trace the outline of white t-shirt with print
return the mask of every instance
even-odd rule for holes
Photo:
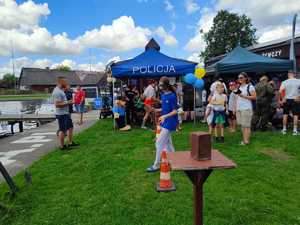
[[[216,111],[224,111],[225,109],[225,105],[227,102],[227,96],[224,94],[220,94],[216,92],[212,97],[212,101],[213,100],[219,103],[220,104],[213,104],[213,109]]]
[[[146,89],[145,88],[143,95],[147,98],[145,99],[150,99],[154,97],[155,97],[155,89],[151,86],[153,85],[148,85]]]
[[[252,101],[245,98],[243,98],[239,96],[237,96],[237,98],[236,107],[238,111],[251,110],[253,110]],[[249,96],[248,89],[251,95],[252,92],[255,92],[255,89],[252,84],[246,84],[242,86],[240,86],[239,90],[241,90],[241,94],[244,96]],[[249,85],[249,89],[248,87]]]
[[[235,111],[235,103],[237,96],[234,92],[231,92],[230,96],[229,97],[228,106],[228,110],[231,111]]]
[[[288,79],[282,82],[280,89],[282,90],[283,88],[285,91],[285,98],[288,99],[294,99],[300,96],[300,89],[299,91],[300,85],[300,80],[295,78],[291,78],[293,79]]]

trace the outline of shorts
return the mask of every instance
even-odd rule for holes
[[[283,113],[284,115],[288,115],[291,111],[293,115],[299,115],[300,113],[300,103],[295,101],[296,100],[291,99],[287,99],[285,103],[283,105]]]
[[[151,106],[153,105],[153,100],[149,98],[147,99],[145,99],[144,104],[144,105]]]
[[[251,123],[253,112],[252,110],[238,110],[236,114],[237,122],[242,128],[251,128]]]
[[[228,113],[229,113],[228,118],[228,119],[232,120],[236,120],[236,115],[232,112],[234,111],[229,110]]]
[[[212,126],[218,125],[222,125],[225,124],[226,120],[225,115],[225,111],[216,111],[214,110],[213,118],[212,122]]]
[[[66,114],[64,115],[56,115],[56,120],[57,118],[59,128],[58,131],[60,131],[64,133],[65,135],[68,129],[73,128],[73,124],[70,114]]]
[[[84,113],[84,110],[85,104],[75,104],[75,108],[77,113]]]

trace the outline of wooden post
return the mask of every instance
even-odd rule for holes
[[[194,198],[194,225],[203,225],[203,186],[206,180],[209,176],[211,174],[212,170],[202,170],[198,171],[185,171],[185,172],[193,184]]]
[[[23,132],[23,122],[21,121],[19,121],[19,132]]]
[[[17,187],[8,173],[5,168],[3,164],[0,161],[0,172],[1,172],[9,187],[13,194],[14,194],[18,191],[18,187]]]

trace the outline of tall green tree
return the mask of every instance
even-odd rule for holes
[[[72,69],[68,66],[64,65],[60,65],[55,68],[56,69],[62,71],[69,71]]]
[[[17,79],[13,74],[5,74],[2,79],[2,84],[6,85],[7,87],[12,88],[14,87]]]
[[[257,38],[255,34],[257,29],[253,27],[250,17],[249,19],[246,15],[239,15],[235,13],[231,13],[226,10],[220,10],[213,20],[213,25],[208,32],[204,34],[204,39],[207,46],[203,52],[201,52],[201,56],[205,61],[210,58],[213,57],[230,52],[234,48],[239,44],[240,46],[245,47],[251,46],[257,42]]]

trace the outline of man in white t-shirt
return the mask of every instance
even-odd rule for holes
[[[236,103],[236,112],[237,122],[242,128],[243,139],[241,143],[241,145],[246,145],[250,143],[251,127],[251,123],[253,112],[253,107],[252,103],[256,98],[256,94],[255,89],[251,83],[249,83],[249,78],[247,74],[248,73],[243,72],[239,74],[238,79],[240,86],[237,92],[234,92],[237,94]]]
[[[279,92],[280,92],[280,96],[281,98],[280,103],[283,107],[284,112],[283,121],[283,128],[282,133],[285,134],[287,133],[287,128],[288,116],[291,111],[293,115],[293,135],[298,135],[297,125],[298,123],[298,117],[300,113],[300,80],[295,78],[295,75],[293,71],[289,71],[288,74],[288,79],[282,82]]]

